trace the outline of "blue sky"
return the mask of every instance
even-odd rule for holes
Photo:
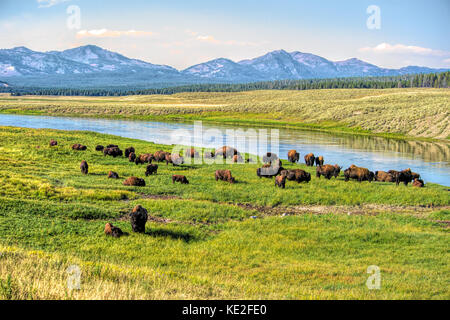
[[[180,69],[218,57],[229,58],[236,61],[261,55],[269,51],[281,49],[314,53],[331,60],[342,60],[355,57],[380,66],[397,68],[409,65],[422,65],[432,67],[450,67],[450,0],[407,1],[399,0],[382,1],[378,0],[309,1],[299,0],[243,0],[239,1],[167,0],[162,1],[150,0],[97,0],[0,0],[0,48],[23,46],[39,51],[62,50],[86,44],[95,44],[110,50],[119,52],[127,56],[159,64],[167,64]],[[366,9],[373,4],[380,9],[380,29],[369,29],[366,23],[370,15]],[[74,23],[70,29],[66,22],[73,16],[66,11],[71,6],[77,6],[81,12],[79,29]]]

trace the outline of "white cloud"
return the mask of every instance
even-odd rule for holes
[[[126,36],[142,37],[149,36],[153,36],[157,34],[153,32],[143,31],[139,31],[133,30],[125,31],[109,30],[104,28],[102,29],[84,30],[78,31],[76,37],[79,38],[112,38]]]
[[[60,3],[71,1],[72,0],[37,0],[38,4],[39,4],[39,8],[46,8],[51,7]]]
[[[364,47],[359,49],[360,52],[367,53],[382,53],[380,54],[391,53],[412,54],[430,56],[446,56],[450,55],[450,52],[446,52],[441,50],[437,50],[433,49],[416,46],[410,46],[402,44],[397,44],[393,45],[386,43],[382,43],[374,47]]]

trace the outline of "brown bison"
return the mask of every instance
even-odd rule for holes
[[[337,165],[332,165],[326,164],[328,165],[321,165],[316,168],[316,175],[319,179],[322,176],[329,180],[330,178],[334,176],[336,178],[339,176],[341,168]]]
[[[374,181],[385,182],[395,182],[395,180],[394,176],[390,173],[383,171],[375,171]]]
[[[217,181],[219,180],[226,181],[232,184],[235,183],[235,179],[232,175],[230,170],[217,170],[215,173],[215,180]]]
[[[299,161],[300,154],[295,150],[289,150],[288,155],[288,161],[292,163],[295,163]]]
[[[297,183],[306,182],[308,182],[307,183],[311,181],[311,174],[301,169],[296,169],[294,170],[282,170],[280,173],[281,175],[286,177],[287,180],[292,181],[296,181]]]
[[[111,156],[115,158],[115,157],[122,156],[124,152],[117,147],[108,147],[103,150],[104,157],[105,156]]]
[[[320,156],[315,158],[315,162],[316,166],[323,166],[324,160],[323,156]]]
[[[412,184],[413,187],[418,187],[420,188],[425,186],[423,185],[425,185],[423,180],[416,178],[415,178]]]
[[[147,164],[145,175],[147,176],[155,174],[157,174],[158,166],[159,165],[153,164],[149,164],[148,166]]]
[[[128,147],[130,148],[126,148],[125,151],[125,157],[128,158],[130,157],[128,156],[132,153],[135,153],[135,148],[133,147]]]
[[[167,152],[161,150],[156,152],[155,152],[153,156],[153,159],[158,162],[162,162],[166,161],[166,156]]]
[[[111,171],[109,171],[108,176],[108,178],[115,179],[119,179],[119,177],[118,173]]]
[[[344,171],[345,181],[349,181],[349,179],[354,179],[359,181],[359,182],[363,181],[367,181],[371,182],[374,178],[374,173],[365,168],[358,167],[354,165],[353,165]]]
[[[305,162],[307,166],[314,166],[315,158],[314,154],[312,153],[310,153],[304,156]]]
[[[132,211],[130,214],[130,221],[132,228],[133,232],[144,233],[145,231],[145,225],[148,219],[148,214],[147,210],[140,205],[137,205]]]
[[[87,147],[83,145],[79,144],[74,144],[72,147],[73,150],[82,151],[88,150],[87,149]]]
[[[412,180],[416,179],[420,179],[421,175],[420,177],[420,174],[413,172],[411,172],[411,176]]]
[[[49,145],[51,147],[59,145],[57,144],[59,143],[55,140],[51,139]]]
[[[123,183],[123,185],[128,186],[134,186],[145,187],[146,184],[144,179],[139,178],[135,177],[128,177]]]
[[[128,157],[130,163],[131,162],[135,162],[136,158],[136,156],[135,152],[131,152]]]
[[[286,181],[286,176],[284,175],[279,175],[275,177],[275,186],[278,186],[279,188],[283,188],[284,190]]]
[[[97,151],[102,151],[106,148],[102,145],[97,145],[95,149]]]
[[[189,182],[187,178],[183,175],[173,175],[172,178],[173,185],[176,182],[180,182],[182,184],[189,184]]]
[[[389,170],[388,173],[392,174],[395,180],[397,186],[398,184],[399,186],[400,182],[403,182],[406,187],[413,179],[411,170],[409,168],[401,171],[392,170]]]
[[[117,227],[113,226],[113,224],[109,223],[108,222],[105,226],[104,233],[109,236],[111,236],[117,238],[118,238],[123,235],[123,233],[121,229]]]
[[[83,160],[80,165],[81,172],[86,175],[88,174],[88,167],[89,167],[87,162]]]
[[[236,155],[240,154],[237,150],[237,149],[227,146],[223,146],[223,147],[217,149],[214,154],[215,154],[216,158],[218,156],[223,156],[224,160],[226,158],[231,158]]]
[[[147,163],[152,163],[152,160],[154,160],[154,155],[152,154],[142,154],[137,157],[136,156],[135,163],[137,165]]]

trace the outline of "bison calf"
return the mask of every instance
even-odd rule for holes
[[[187,178],[183,175],[173,175],[172,177],[172,181],[173,183],[178,182],[180,182],[182,184],[189,184],[189,182]]]
[[[115,172],[111,171],[109,171],[108,176],[108,178],[115,179],[119,179],[119,175]]]
[[[104,233],[109,236],[113,236],[112,237],[118,238],[123,235],[123,233],[121,229],[112,225],[111,223],[107,223],[105,226]]]
[[[278,186],[279,188],[283,188],[284,190],[286,181],[286,176],[284,175],[280,175],[275,177],[275,186]]]
[[[423,180],[419,179],[416,178],[416,180],[415,178],[412,184],[413,187],[418,187],[420,188],[425,186],[423,185],[425,185]]]
[[[88,173],[88,169],[89,167],[87,162],[83,160],[80,165],[80,168],[82,173],[87,175]]]

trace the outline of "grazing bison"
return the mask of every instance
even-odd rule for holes
[[[315,158],[314,154],[312,153],[310,153],[304,156],[305,162],[307,166],[314,166]]]
[[[87,149],[87,147],[83,145],[79,144],[74,144],[72,147],[73,150],[82,151],[88,150]]]
[[[162,162],[166,161],[166,156],[167,152],[161,150],[156,152],[155,152],[153,156],[153,159],[158,162]]]
[[[123,185],[128,186],[134,186],[145,187],[145,180],[140,178],[134,177],[128,177],[123,183]]]
[[[149,164],[148,166],[147,164],[145,175],[147,176],[155,174],[157,174],[158,166],[159,165],[153,164]]]
[[[180,182],[182,184],[189,184],[189,182],[187,178],[183,175],[173,175],[172,177],[172,181],[173,183],[178,182]]]
[[[226,181],[232,184],[235,183],[235,179],[232,175],[230,170],[217,170],[215,173],[215,180],[217,181],[219,180]]]
[[[316,169],[316,175],[319,179],[322,176],[329,180],[330,178],[334,176],[336,178],[338,177],[341,169],[342,168],[337,165],[332,165],[326,164],[328,165],[319,165]]]
[[[288,161],[292,163],[298,162],[299,160],[300,154],[295,150],[289,150],[288,155]]]
[[[420,179],[421,175],[420,177],[420,174],[413,172],[411,172],[411,176],[412,180],[416,179]]]
[[[119,179],[119,177],[118,173],[111,171],[109,171],[108,176],[108,178],[113,179]]]
[[[88,173],[88,167],[89,167],[87,162],[83,160],[80,165],[80,168],[82,173],[87,175]]]
[[[406,187],[413,179],[411,170],[409,168],[401,171],[392,170],[389,170],[388,173],[392,174],[395,180],[397,186],[398,184],[399,186],[400,182],[403,182]]]
[[[173,166],[178,166],[184,163],[184,158],[178,154],[175,154],[171,155],[171,162]]]
[[[354,179],[359,181],[359,182],[363,181],[367,181],[371,182],[374,178],[374,173],[365,168],[358,167],[354,165],[353,165],[344,171],[345,181],[349,181],[349,179]]]
[[[122,156],[124,152],[117,147],[108,147],[103,150],[104,157],[105,156],[111,156],[115,158],[115,157]]]
[[[130,157],[128,156],[132,153],[135,153],[135,148],[133,147],[128,147],[130,148],[126,148],[125,151],[125,157],[128,158]]]
[[[102,145],[97,145],[95,149],[97,151],[102,151],[106,148]]]
[[[323,166],[324,160],[323,156],[320,156],[315,158],[315,162],[316,166]]]
[[[223,147],[217,149],[214,154],[215,154],[216,158],[218,156],[223,156],[224,160],[226,158],[231,158],[236,155],[240,154],[237,150],[237,149],[227,146],[223,146]]]
[[[144,233],[145,231],[145,225],[148,219],[148,214],[147,210],[140,205],[137,205],[132,211],[130,214],[130,221],[132,228],[133,232]]]
[[[59,143],[55,140],[51,139],[49,145],[51,147],[59,145],[57,144]]]
[[[152,154],[142,154],[137,157],[136,156],[135,163],[137,165],[147,163],[152,163],[152,160],[154,160],[154,155]]]
[[[281,175],[286,177],[287,180],[292,181],[296,181],[297,183],[306,182],[310,182],[311,180],[311,174],[301,169],[296,169],[294,170],[282,170],[280,173]]]
[[[123,233],[121,229],[117,227],[113,226],[113,224],[109,223],[108,222],[105,226],[104,233],[109,236],[111,236],[117,238],[118,238],[123,235]]]
[[[136,156],[135,152],[131,152],[128,157],[130,163],[131,162],[135,162],[136,158]]]
[[[279,175],[275,177],[275,186],[278,186],[279,188],[283,188],[284,190],[286,181],[286,176],[284,175]]]
[[[416,178],[415,178],[412,184],[413,187],[418,187],[420,188],[425,186],[423,185],[425,185],[423,180]]]
[[[385,182],[395,182],[395,180],[394,176],[390,173],[383,171],[375,171],[374,181]]]

